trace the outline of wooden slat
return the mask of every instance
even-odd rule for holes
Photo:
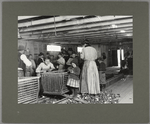
[[[18,95],[18,101],[21,101],[27,99],[36,99],[37,97],[37,93],[33,93],[31,94],[26,94]],[[22,96],[25,95],[27,97]]]
[[[33,22],[29,21],[24,23],[19,23],[18,25],[19,29],[21,27],[26,27],[31,26],[44,24],[49,23],[54,23],[54,18],[46,18],[48,19],[43,19],[32,21]],[[55,17],[55,21],[58,22],[64,20],[69,20],[75,18],[83,17],[85,15],[80,15],[76,16],[61,16]]]
[[[26,81],[18,82],[18,87],[21,86],[33,84],[37,83],[37,80],[28,80],[30,81]]]
[[[22,77],[20,78],[19,76],[18,81],[18,82],[25,81],[32,79],[34,80],[35,79],[39,79],[41,77]]]
[[[65,33],[67,34],[64,33],[66,32],[61,32],[61,30],[59,33],[57,29],[57,31],[58,37],[60,35],[61,36],[62,35],[67,35],[65,36],[69,35],[74,34],[81,32],[94,31],[109,31],[116,30],[114,29],[109,26],[103,26],[101,27],[92,27],[89,29],[79,29],[75,28],[74,31],[79,31],[77,32],[73,32],[73,34],[70,30]],[[31,35],[39,34],[37,35],[41,34],[39,35],[45,35],[45,34],[50,37],[56,36],[55,35],[54,30],[50,30],[52,31],[47,32],[49,33],[45,32],[46,33],[37,31],[36,32],[20,33],[21,36],[25,36],[30,34]],[[126,24],[118,25],[119,26],[115,29],[125,30],[123,28],[133,27],[132,26],[134,25],[132,24],[128,24],[124,23]],[[60,29],[64,31],[66,29]]]
[[[31,19],[32,18],[37,17],[39,16],[18,16],[18,20]]]
[[[80,30],[77,32],[71,33],[73,32],[68,32],[68,34],[67,35],[59,36],[55,37],[57,36],[50,36],[49,39],[55,38],[56,39],[60,38],[64,38],[68,36],[72,37],[73,36],[83,36],[97,34],[97,33],[102,34],[102,33],[105,34],[110,34],[117,33],[121,30],[130,31],[132,31],[133,27],[131,26],[129,27],[125,27],[113,29],[109,29],[101,30],[99,28],[93,29],[84,30]],[[29,38],[34,37],[38,39],[39,37],[39,35],[33,35]],[[23,38],[26,36],[22,36]]]
[[[18,79],[18,101],[19,105],[21,103],[29,103],[33,101],[33,102],[37,101],[39,89],[39,77],[23,77],[25,78]]]

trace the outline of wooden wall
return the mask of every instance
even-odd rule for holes
[[[34,57],[35,59],[39,53],[42,52],[45,54],[47,53],[46,48],[46,47],[49,43],[38,42],[32,41],[22,40],[18,40],[18,46],[21,45],[27,46],[26,47],[26,49],[29,49],[31,55],[32,54]],[[112,64],[112,57],[111,50],[113,49],[117,49],[117,47],[115,46],[110,46],[98,44],[99,45],[92,45],[97,51],[98,57],[102,57],[101,56],[103,52],[105,53],[107,58],[106,58],[105,62],[107,66],[111,66]],[[67,51],[69,49],[67,48],[72,48],[76,53],[77,51],[77,47],[81,45],[63,44],[65,45],[62,45],[63,48],[64,46]],[[124,50],[125,51],[123,52],[132,51],[132,47],[134,46],[131,45],[123,45],[122,47]],[[58,53],[59,52],[49,52],[52,56],[53,54],[55,58],[57,57]]]
[[[33,41],[29,41],[21,39],[22,40],[18,40],[18,46],[21,45],[25,46],[27,50],[28,48],[30,52],[28,52],[34,56],[34,57],[40,53],[41,52],[45,54],[48,52],[49,53],[51,54],[49,55],[54,55],[55,59],[56,58],[59,52],[53,52],[49,51],[49,52],[45,49],[47,49],[47,45],[50,43],[37,42]],[[77,46],[79,45],[65,44],[60,46],[65,47],[66,50],[68,50],[68,48],[72,48],[76,53],[77,51]]]

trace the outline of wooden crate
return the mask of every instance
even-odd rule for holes
[[[36,103],[38,102],[39,83],[39,77],[19,77],[18,80],[18,104],[26,104],[31,103],[29,104]]]
[[[68,92],[68,89],[66,85],[67,83],[68,77],[68,73],[66,72],[54,71],[56,72],[49,72],[41,74],[41,81],[43,89],[44,90],[43,93],[53,95],[62,95],[67,92]]]

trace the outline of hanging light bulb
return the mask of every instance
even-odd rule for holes
[[[113,28],[117,28],[117,25],[113,24],[110,26]]]
[[[122,30],[119,32],[124,33],[125,33],[125,30]]]

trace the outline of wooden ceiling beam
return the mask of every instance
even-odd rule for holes
[[[31,19],[30,21],[19,23],[18,24],[18,28],[25,27],[27,27],[32,26],[37,25],[35,26],[49,23],[54,23],[54,18],[53,17],[51,18],[36,20],[33,21]],[[55,21],[57,22],[65,20],[68,20],[76,18],[82,17],[85,15],[80,15],[76,16],[61,16],[55,17]],[[32,21],[32,25],[31,22],[31,21]]]
[[[108,33],[110,32],[106,33],[92,33],[81,35],[80,34],[76,35],[72,35],[68,36],[70,35],[66,36],[58,36],[60,37],[64,37],[62,38],[68,37],[72,38],[73,37],[85,37],[85,38],[89,36],[110,36],[121,35],[125,35],[129,33],[132,33],[132,30],[128,30],[130,31],[126,31],[125,33],[117,32],[116,34]]]
[[[91,21],[88,21],[88,24],[84,23],[82,25],[78,25],[76,21],[74,25],[73,23],[70,27],[65,27],[65,23],[66,24],[69,22],[63,23],[59,26],[57,26],[59,24],[56,24],[56,32],[57,31],[66,31],[71,30],[84,29],[86,28],[87,29],[95,27],[101,27],[108,26],[109,29],[113,23],[114,24],[115,24],[119,26],[124,23],[132,23],[133,19],[125,19],[123,20],[114,20],[110,22],[104,21],[106,22],[100,22],[100,21],[97,23],[94,22],[94,21],[90,23],[89,22]],[[36,31],[49,32],[54,32],[55,30],[55,25],[53,24],[51,25],[43,26],[39,28],[38,27],[28,28],[29,27],[25,28],[23,28],[20,30],[20,34],[22,32],[32,32]]]
[[[34,18],[39,16],[18,16],[18,21],[28,19]]]
[[[113,28],[112,28],[109,26],[104,26],[98,27],[100,26],[97,26],[93,27],[85,29],[86,28],[82,29],[77,29],[77,28],[73,30],[69,31],[65,31],[65,29],[64,29],[59,30],[58,28],[56,33],[63,33],[61,34],[65,33],[68,34],[74,33],[85,32],[89,31],[104,30],[116,30]],[[54,30],[45,30],[47,31],[42,31],[28,32],[26,33],[20,32],[21,35],[26,35],[39,34],[43,33],[44,34],[53,33],[56,31]],[[133,26],[133,24],[132,23],[128,24],[124,23],[126,24],[122,23],[122,25],[118,25],[118,27],[115,29],[118,29],[122,30],[119,28],[130,27],[128,26]]]
[[[67,35],[64,36],[71,36],[75,35],[73,36],[78,35],[85,35],[88,34],[86,35],[91,34],[99,33],[99,34],[103,33],[107,34],[108,33],[113,34],[119,32],[121,29],[127,31],[132,30],[132,27],[123,27],[125,28],[111,30],[102,30],[98,31],[100,30],[89,31],[77,33],[71,33]]]
[[[120,39],[127,38],[129,37],[132,38],[133,32],[133,21],[132,16],[101,16],[103,17],[97,16],[88,18],[84,18],[83,14],[80,16],[59,16],[55,17],[56,23],[56,30],[55,28],[54,21],[54,17],[37,20],[29,21],[28,20],[32,19],[33,18],[26,19],[28,18],[21,19],[24,21],[28,21],[26,22],[18,23],[18,27],[20,24],[25,24],[27,27],[23,25],[23,29],[19,27],[21,37],[31,40],[35,40],[37,39],[38,41],[42,40],[54,40],[61,41],[65,40],[74,41],[82,40],[82,42],[85,38],[89,38],[93,40],[115,40],[113,41]],[[113,25],[117,25],[117,27],[115,28],[111,26]],[[124,30],[126,32],[121,33],[120,30]],[[130,36],[127,36],[127,34],[130,34]],[[38,36],[40,35],[41,37]]]
[[[45,40],[43,39],[47,40],[45,39],[50,40],[54,39],[61,40],[67,40],[71,41],[76,40],[83,40],[85,39],[81,36],[80,38],[80,36],[76,37],[67,37],[61,38],[63,37],[58,37],[44,38],[43,37],[41,38],[37,37],[39,36],[36,36],[32,37],[24,37],[22,38],[31,39],[41,39]],[[123,35],[119,35],[118,34],[117,39],[116,38],[116,37],[111,36],[99,35],[95,36],[97,35],[93,36],[87,36],[87,39],[91,39],[89,38],[96,39],[107,39],[112,40],[118,40],[119,38],[123,38],[128,37],[126,36],[122,34]],[[131,37],[131,36],[127,36],[129,37]]]
[[[116,30],[115,33],[109,32],[99,32],[101,31],[95,32],[89,32],[80,34],[76,34],[61,36],[62,35],[56,37],[63,38],[70,37],[70,38],[74,37],[78,38],[76,37],[81,37],[94,36],[98,36],[96,35],[103,36],[109,36],[120,35],[124,34],[125,35],[128,33],[132,33],[132,29],[130,28],[129,27],[127,31],[127,28],[125,33],[121,33],[121,32]],[[37,37],[35,36],[39,37],[39,35],[32,35],[32,37]],[[48,38],[47,35],[46,36],[42,36],[40,37],[47,38]],[[53,38],[57,36],[55,36],[50,36],[50,38]],[[22,34],[22,37],[29,37],[27,36],[23,36]]]

